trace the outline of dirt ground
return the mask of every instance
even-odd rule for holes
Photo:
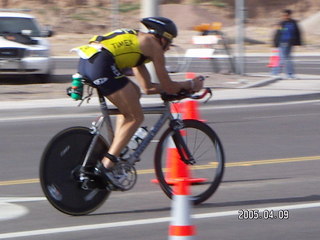
[[[165,17],[171,18],[175,21],[179,29],[179,34],[174,42],[185,50],[189,48],[194,48],[191,41],[192,36],[201,34],[193,29],[194,26],[204,23],[221,22],[223,26],[221,30],[227,39],[232,43],[236,37],[237,27],[236,29],[234,19],[226,16],[226,13],[221,12],[221,13],[190,5],[171,4],[167,5],[161,5],[161,11]],[[274,29],[265,21],[259,21],[259,24],[254,24],[253,20],[246,24],[245,35],[248,40],[246,43],[246,52],[271,52],[272,44],[271,45]],[[59,32],[50,39],[53,50],[53,55],[74,56],[74,54],[69,52],[73,47],[85,44],[94,34],[102,34],[108,31],[108,29],[95,29],[87,32],[83,30],[76,33],[71,34],[65,31]],[[320,18],[311,18],[316,14],[312,14],[311,16],[306,18],[308,24],[300,24],[303,34],[304,46],[296,48],[295,51],[300,52],[311,52],[318,51],[320,44],[319,38],[320,32],[314,32],[314,25],[320,24]],[[127,25],[129,27],[139,28],[139,17],[137,17],[131,21],[132,25]],[[280,14],[271,21],[275,22],[279,21]],[[253,44],[251,40],[260,41],[262,44]],[[305,19],[296,19],[301,21],[302,23]],[[234,49],[235,45],[231,45],[231,48]],[[184,14],[175,14],[178,12]],[[122,25],[126,27],[126,24]]]
[[[13,8],[32,9],[30,14],[35,15],[40,21],[41,25],[50,25],[56,34],[49,39],[52,46],[52,55],[57,56],[75,56],[70,51],[71,48],[84,44],[95,34],[103,34],[117,27],[140,28],[139,21],[141,14],[139,6],[140,0],[119,0],[120,13],[116,17],[111,10],[110,1],[104,0],[93,0],[87,1],[87,6],[77,5],[75,0],[69,0],[45,1],[49,4],[38,4],[45,2],[42,0],[31,0],[27,1],[19,0],[9,0],[8,8]],[[270,0],[266,1],[258,0],[246,0],[247,21],[246,24],[245,34],[248,39],[260,41],[265,44],[254,44],[247,42],[246,49],[249,52],[270,52],[273,30],[272,26],[280,20],[281,11],[284,7],[294,9],[294,18],[301,22],[308,21],[302,27],[305,45],[296,49],[296,51],[312,52],[317,51],[320,45],[319,37],[320,30],[316,30],[320,23],[319,17],[312,18],[320,11],[319,0],[306,0],[302,1],[292,0]],[[179,29],[179,35],[174,43],[185,49],[193,47],[191,41],[192,36],[200,34],[192,29],[195,26],[203,23],[222,22],[222,31],[229,40],[234,41],[236,34],[233,6],[229,5],[235,0],[229,0],[219,1],[228,3],[227,7],[219,7],[215,6],[209,1],[181,1],[185,4],[163,4],[159,6],[159,11],[160,15],[170,18],[175,21]],[[98,7],[99,2],[105,4]]]

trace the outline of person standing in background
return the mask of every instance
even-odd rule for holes
[[[283,19],[279,24],[279,28],[276,32],[274,39],[274,46],[279,48],[280,59],[280,63],[274,73],[279,74],[283,67],[286,74],[288,78],[292,79],[296,78],[292,59],[292,55],[291,55],[293,47],[294,46],[302,45],[301,34],[297,21],[292,18],[292,11],[288,9],[282,11],[282,15]]]

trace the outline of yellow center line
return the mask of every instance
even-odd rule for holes
[[[39,179],[35,178],[33,179],[28,179],[14,180],[4,181],[0,181],[0,186],[18,185],[25,184],[38,183],[39,181]]]
[[[286,158],[273,159],[267,160],[245,161],[239,162],[226,163],[225,167],[233,167],[252,166],[258,165],[275,164],[288,163],[297,162],[314,161],[318,161],[320,160],[320,156],[310,156],[306,157]],[[39,179],[38,178],[34,178],[32,179],[11,180],[5,181],[0,181],[0,186],[4,186],[19,185],[26,184],[39,183]],[[151,169],[145,169],[143,170],[138,170],[137,173],[140,174],[153,174],[155,170]],[[207,164],[209,165],[197,166],[194,168],[198,169],[204,169],[209,168],[216,167],[216,164]]]
[[[261,165],[268,164],[276,164],[285,163],[298,162],[311,161],[315,161],[320,160],[320,156],[307,156],[309,157],[304,157],[288,158],[284,158],[265,160],[247,161],[240,162],[226,163],[226,167],[247,166]]]

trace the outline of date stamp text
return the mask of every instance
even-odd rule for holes
[[[253,209],[242,209],[238,210],[238,219],[241,220],[273,220],[277,219],[282,220],[288,220],[289,218],[289,210],[277,210],[267,209],[263,210]]]

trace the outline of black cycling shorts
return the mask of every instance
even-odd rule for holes
[[[103,50],[95,55],[89,59],[80,59],[78,68],[78,72],[84,77],[90,81],[95,87],[99,89],[101,93],[105,96],[107,96],[117,91],[125,86],[130,80],[117,68],[113,55],[108,51],[103,49]]]

